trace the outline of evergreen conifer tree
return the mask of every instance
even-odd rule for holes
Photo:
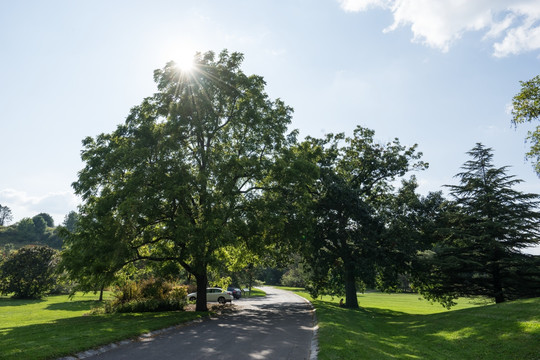
[[[540,213],[538,212],[539,196],[518,191],[514,187],[523,181],[507,174],[508,167],[495,168],[492,162],[492,150],[479,143],[468,153],[472,158],[462,166],[462,172],[455,176],[461,181],[458,185],[448,186],[453,202],[447,218],[447,226],[439,231],[445,236],[426,259],[428,272],[419,288],[426,297],[439,301],[448,306],[452,304],[452,300],[459,296],[483,295],[492,298],[498,303],[517,298],[540,296],[540,257],[524,253],[522,250],[540,242]]]

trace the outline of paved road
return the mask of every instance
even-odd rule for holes
[[[223,316],[169,331],[158,336],[130,343],[89,358],[95,360],[127,359],[131,360],[154,359],[243,359],[285,359],[298,360],[310,358],[312,340],[314,335],[314,316],[309,304],[299,297],[287,291],[265,287],[267,294],[266,298],[241,299],[233,302],[240,310]]]

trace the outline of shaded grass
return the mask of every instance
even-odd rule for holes
[[[42,300],[15,300],[7,298],[0,298],[0,359],[52,359],[136,336],[144,333],[204,317],[208,313],[186,312],[182,311],[174,312],[94,315],[90,316],[84,315],[98,304],[96,295],[86,295],[77,295],[71,299],[66,296],[52,296]]]
[[[327,297],[312,299],[307,293],[293,289],[300,295],[311,301],[317,310],[319,325],[319,359],[501,359],[540,359],[540,298],[522,300],[500,304],[494,304],[480,300],[460,299],[458,305],[449,311],[437,304],[433,304],[412,294],[392,294],[370,293],[359,295],[361,309],[353,310],[338,307],[339,299]]]

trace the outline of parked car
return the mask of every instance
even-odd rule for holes
[[[240,299],[242,295],[242,293],[241,289],[232,287],[233,286],[229,286],[226,291],[234,297],[234,299]]]
[[[230,294],[224,291],[220,288],[207,288],[206,290],[207,302],[218,302],[221,304],[223,304],[227,302],[231,302],[233,300],[233,296]],[[187,295],[188,302],[189,301],[196,301],[197,297],[197,293],[195,292],[196,293],[191,293]]]

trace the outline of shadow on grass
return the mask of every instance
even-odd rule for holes
[[[104,303],[97,300],[79,300],[75,301],[69,301],[57,303],[53,303],[49,305],[47,305],[45,309],[50,310],[76,311],[82,311],[87,310],[100,305]]]
[[[59,319],[51,323],[30,325],[6,329],[0,329],[0,359],[4,360],[19,359],[47,359],[56,358],[125,339],[134,337],[153,330],[164,328],[206,316],[206,313],[201,313],[180,311],[178,312],[122,314],[95,316],[82,316],[63,319]]]
[[[538,310],[539,301],[528,304],[518,302],[480,307],[426,315],[409,314],[377,308],[363,308],[356,310],[341,308],[336,303],[314,300],[320,327],[319,337],[321,346],[320,359],[465,359],[538,359],[538,345],[540,341],[540,330]]]
[[[7,306],[21,306],[40,303],[45,301],[47,300],[41,299],[17,299],[4,297],[0,297],[0,307]]]

